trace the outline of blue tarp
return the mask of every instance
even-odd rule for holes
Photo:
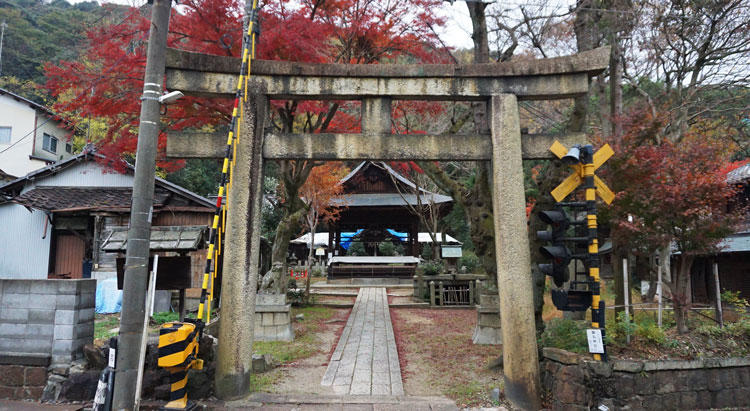
[[[359,229],[355,232],[340,232],[340,244],[343,249],[348,250],[354,238],[358,235],[364,231],[364,229]],[[394,230],[390,229],[386,229],[390,234],[397,238],[402,242],[406,242],[408,237],[408,233],[402,232],[398,232]]]
[[[398,232],[392,229],[386,229],[389,233],[395,237],[396,237],[402,242],[406,242],[408,237],[408,233],[402,232]]]
[[[117,277],[98,281],[97,280],[96,297],[96,313],[101,314],[118,313],[121,311],[122,299],[122,291],[117,288]]]
[[[340,235],[340,245],[343,249],[348,250],[354,237],[355,237],[365,230],[363,229],[359,229],[355,232],[341,232]]]

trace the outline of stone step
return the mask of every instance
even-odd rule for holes
[[[430,308],[429,302],[415,302],[413,303],[397,303],[389,304],[389,308]],[[354,302],[350,303],[346,303],[328,302],[322,301],[324,302],[316,302],[311,305],[318,306],[334,308],[350,308],[354,306]],[[474,308],[469,306],[436,306],[431,308],[437,309],[458,308]]]
[[[413,289],[414,287],[412,283],[404,284],[363,284],[341,283],[333,283],[335,284],[320,282],[316,282],[318,283],[311,284],[311,289],[355,289],[368,288],[407,289]]]
[[[319,290],[311,289],[310,295],[329,296],[355,297],[358,295],[358,291],[335,291]],[[387,293],[387,296],[404,296],[401,294],[391,293]]]
[[[431,396],[397,396],[375,395],[308,395],[256,393],[246,399],[226,404],[227,408],[243,409],[306,410],[345,410],[349,409],[366,410],[401,410],[408,411],[455,410],[459,409],[453,401],[445,397]]]

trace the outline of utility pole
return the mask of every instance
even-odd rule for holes
[[[151,223],[153,208],[155,165],[160,118],[160,100],[165,71],[166,42],[171,8],[171,0],[148,0],[152,5],[152,11],[141,109],[130,220],[128,233],[123,292],[123,303],[120,324],[113,406],[113,410],[133,410],[135,403],[135,388],[139,364],[139,355],[146,301]]]
[[[7,25],[5,20],[3,20],[3,21],[0,25],[0,76],[2,73],[2,52],[4,36],[4,32]]]

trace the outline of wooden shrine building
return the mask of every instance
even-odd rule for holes
[[[412,278],[418,260],[416,256],[420,253],[418,238],[420,220],[415,211],[427,212],[430,206],[442,216],[449,212],[452,206],[451,197],[431,192],[421,188],[394,170],[384,162],[364,161],[341,180],[344,195],[334,201],[343,208],[339,218],[330,228],[328,251],[332,254],[329,260],[329,277],[399,277]],[[377,256],[378,244],[384,241],[391,241],[403,245],[403,258],[399,259],[392,256]],[[367,259],[347,255],[347,251],[353,243],[362,243]]]
[[[347,242],[363,241],[368,255],[377,255],[372,248],[376,246],[376,242],[395,237],[406,237],[405,255],[419,256],[418,241],[419,217],[411,211],[421,208],[424,212],[430,205],[437,207],[442,215],[447,214],[452,206],[451,197],[431,192],[421,188],[395,171],[384,162],[364,161],[341,180],[344,194],[335,202],[343,206],[340,217],[329,231],[334,234],[329,236],[329,250],[333,250],[334,256],[346,254]],[[342,233],[358,233],[354,239],[351,235],[342,238]]]

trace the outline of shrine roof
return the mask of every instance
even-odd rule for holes
[[[382,207],[411,205],[416,206],[420,204],[425,205],[432,203],[437,204],[451,203],[453,201],[451,197],[426,190],[416,185],[384,162],[363,161],[346,176],[339,181],[345,188],[343,195],[331,202],[335,205],[350,207]]]

